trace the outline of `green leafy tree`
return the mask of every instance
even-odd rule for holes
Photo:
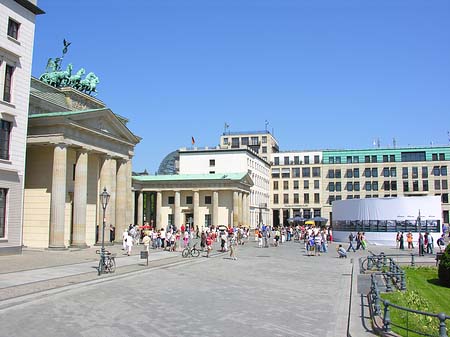
[[[441,285],[448,287],[450,287],[450,243],[446,248],[440,261],[438,271],[438,275]]]

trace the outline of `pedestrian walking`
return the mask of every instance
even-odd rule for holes
[[[121,249],[126,251],[127,247],[126,240],[128,236],[128,231],[125,227],[123,234],[122,232],[123,244],[123,248]]]
[[[348,238],[349,240],[349,247],[347,248],[347,252],[348,252],[352,249],[354,253],[356,251],[353,245],[354,237],[353,233],[350,233]]]
[[[237,245],[234,234],[230,239],[230,258],[234,260],[237,260],[236,253],[236,247]]]
[[[110,225],[109,232],[110,242],[113,246],[114,243],[115,237],[115,228],[111,223]]]
[[[133,237],[130,235],[128,235],[126,239],[127,255],[130,256],[132,251],[133,243]]]
[[[149,253],[149,248],[151,240],[147,233],[146,232],[145,236],[144,236],[142,241],[144,245],[145,250]]]

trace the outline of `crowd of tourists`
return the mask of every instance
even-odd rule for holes
[[[419,233],[416,244],[418,248],[419,256],[423,256],[426,254],[434,254],[434,237],[428,232],[423,233],[425,234]],[[396,248],[401,250],[405,250],[405,236],[403,232],[397,232],[396,237]],[[411,232],[406,233],[407,250],[413,250],[414,248],[413,236]],[[445,234],[442,234],[436,242],[440,252],[444,249],[445,245]]]

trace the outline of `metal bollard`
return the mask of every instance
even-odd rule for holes
[[[406,290],[406,278],[405,271],[401,270],[401,289],[402,291]]]
[[[376,315],[380,315],[381,313],[380,296],[380,295],[377,284],[375,284],[375,290],[374,307],[374,314]]]
[[[383,267],[386,267],[387,262],[387,258],[385,254],[384,253],[383,251],[381,254],[383,258]]]
[[[411,257],[411,266],[414,267],[415,266],[415,262],[414,255],[412,252]]]
[[[392,292],[391,279],[391,273],[389,272],[387,273],[386,274],[386,292]]]
[[[447,331],[445,322],[446,318],[446,317],[445,313],[440,313],[439,312],[438,317],[440,321],[439,328],[439,337],[447,337]]]
[[[390,332],[391,330],[391,323],[389,305],[390,305],[389,301],[384,301],[384,311],[383,324],[383,328],[384,332]]]

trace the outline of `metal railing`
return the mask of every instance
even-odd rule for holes
[[[394,270],[394,274],[404,275],[400,277],[400,290],[405,290],[406,286],[404,272],[398,273],[397,267],[393,266],[389,263],[389,271],[371,274],[371,285],[368,297],[372,321],[376,323],[377,319],[382,322],[381,331],[387,333],[392,332],[392,326],[404,330],[407,334],[414,333],[421,336],[438,337],[448,337],[446,324],[450,319],[445,313],[440,313],[436,314],[432,313],[415,310],[391,303],[387,300],[382,299],[380,295],[380,287],[377,281],[377,277],[385,277],[385,291],[388,292],[392,291],[392,284],[391,286],[392,275],[391,270]],[[408,325],[404,326],[396,323],[391,320],[391,307],[404,312],[408,315],[408,313],[434,318],[439,320],[439,325],[436,331],[432,331],[427,333],[411,329]],[[385,256],[371,256],[373,257],[372,261],[375,266],[383,266],[387,268],[388,264],[382,261],[389,261],[389,257]],[[383,306],[383,314],[382,311],[382,304]]]

